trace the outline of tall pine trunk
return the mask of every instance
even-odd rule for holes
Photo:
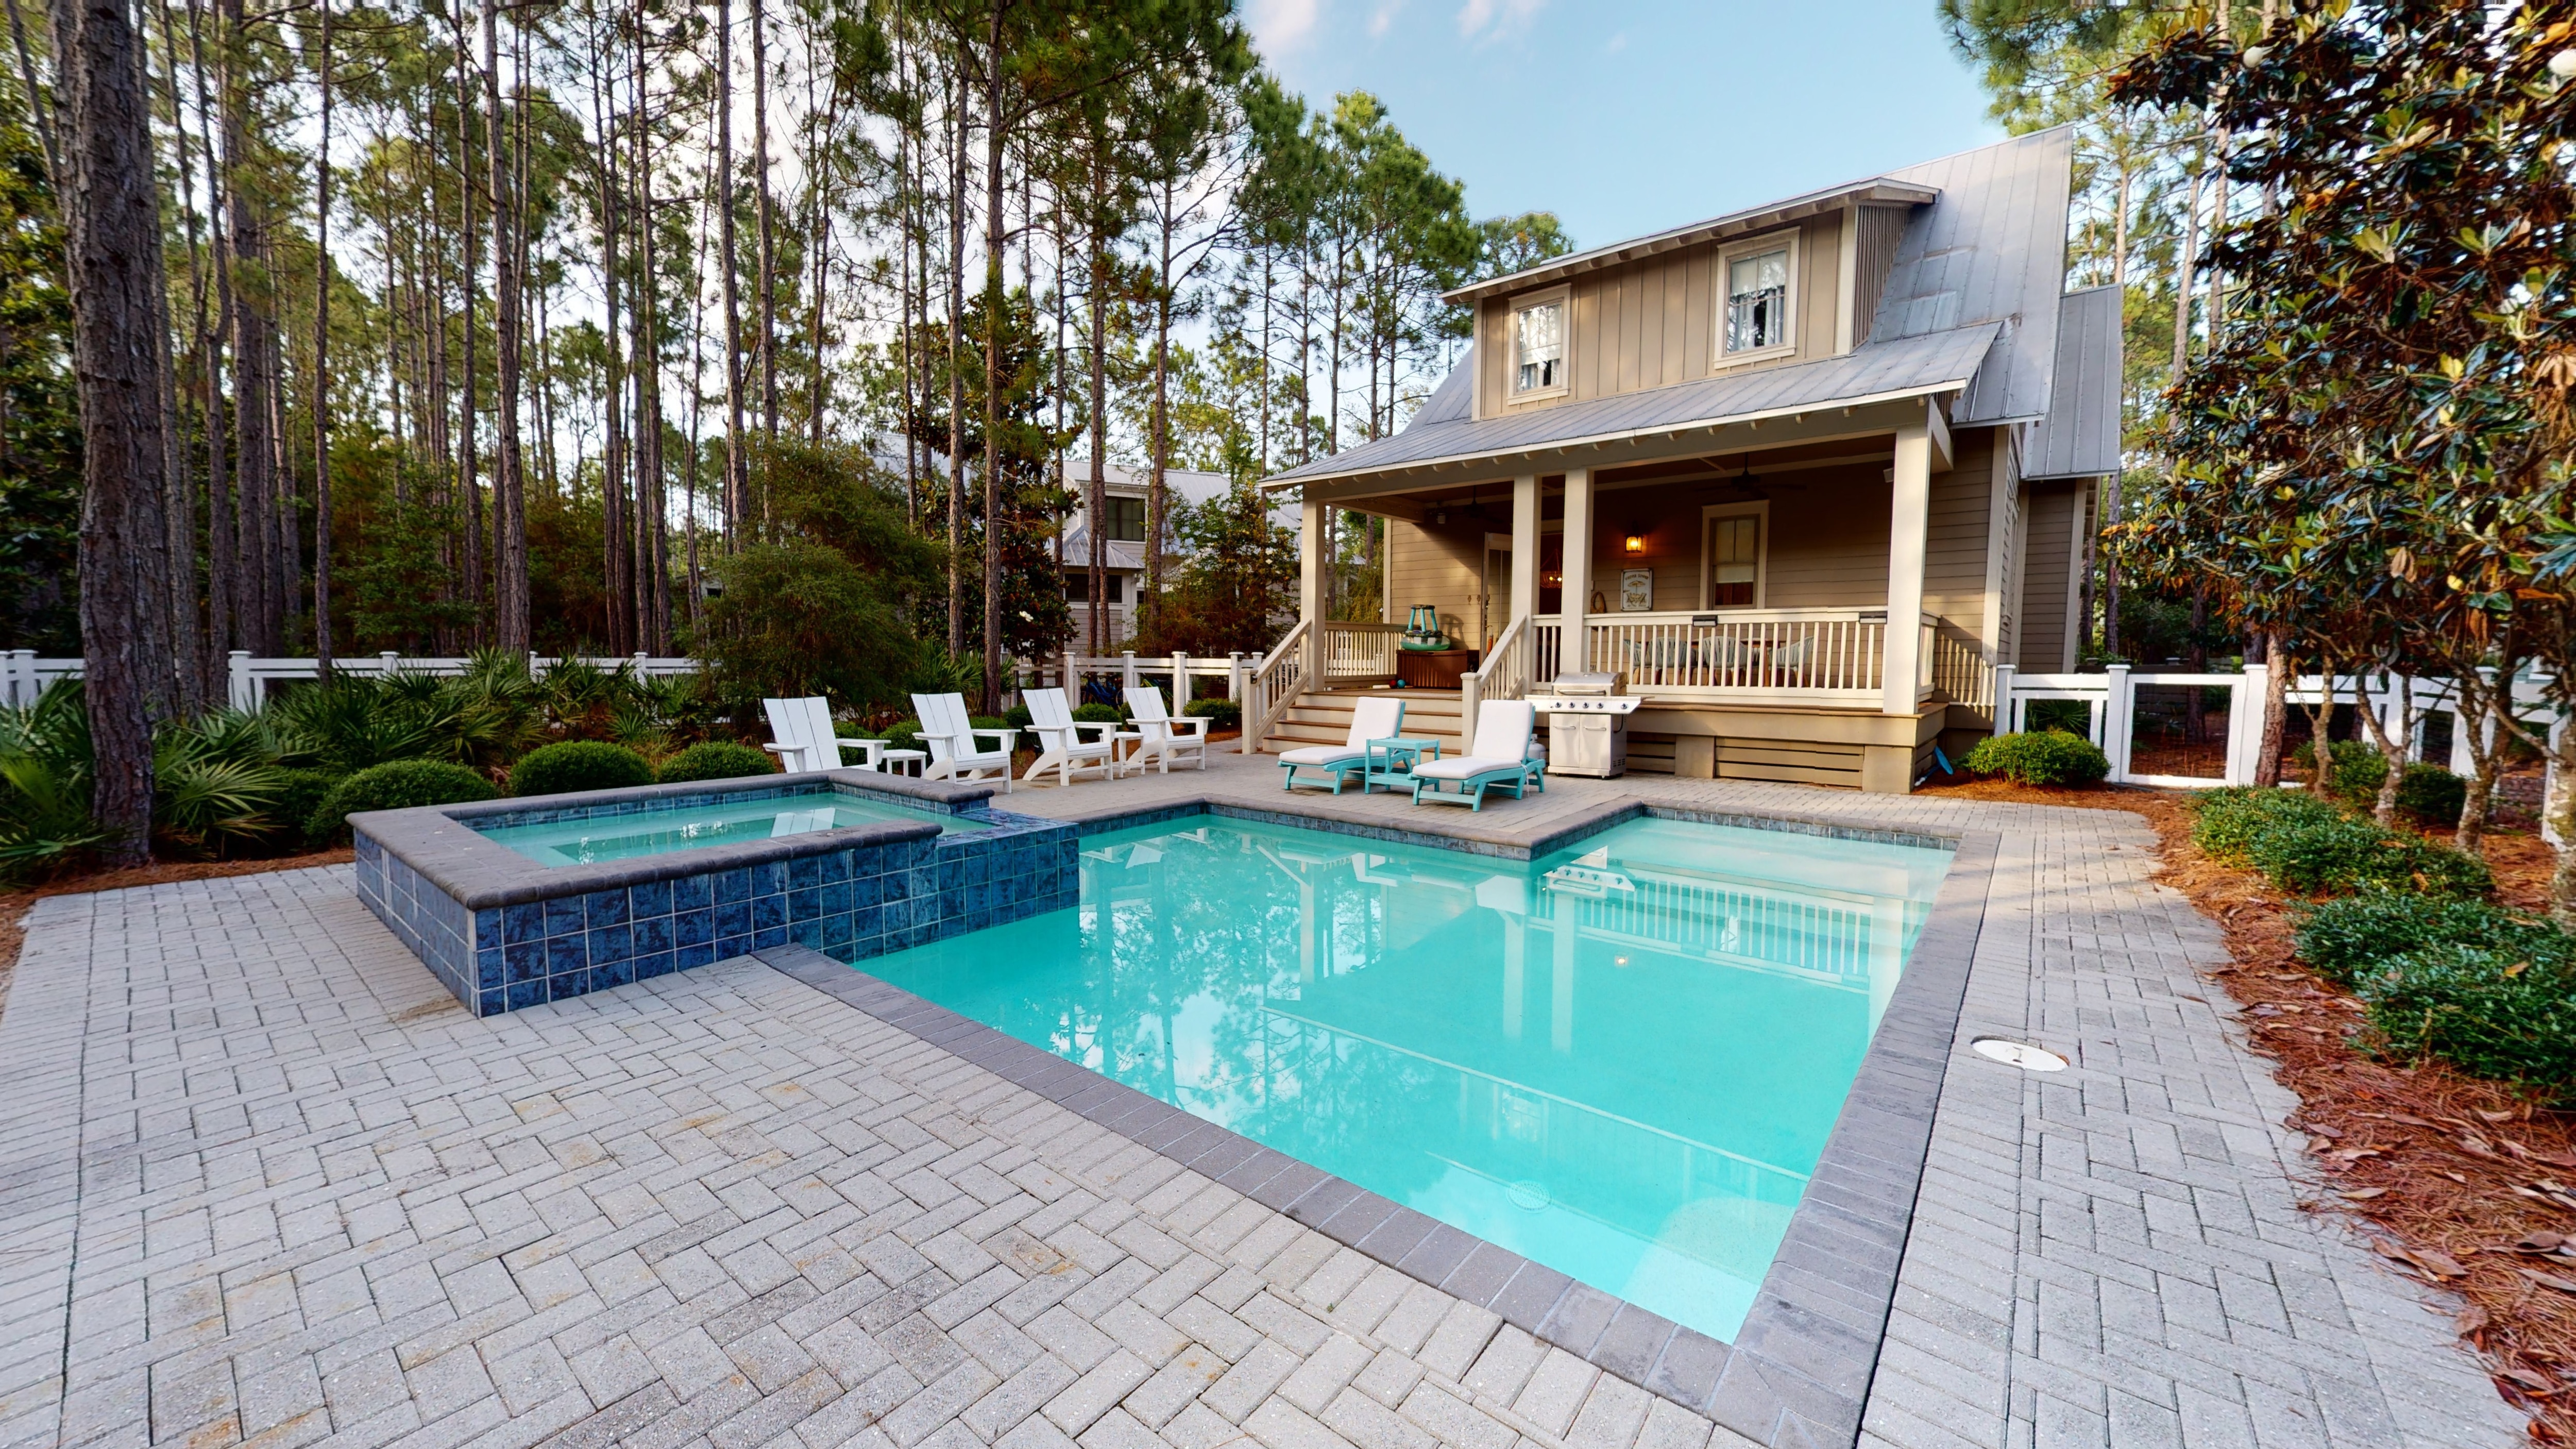
[[[314,626],[317,667],[322,680],[329,681],[333,667],[330,565],[333,516],[330,470],[330,387],[329,334],[331,265],[329,249],[329,226],[331,205],[332,45],[331,0],[319,0],[319,144],[316,161],[316,306],[314,340],[313,415],[315,439],[315,549],[313,570]]]
[[[755,159],[758,290],[763,442],[775,445],[778,416],[774,226],[771,186],[765,35],[765,8],[763,0],[749,0],[754,84]],[[764,519],[770,502],[764,489]]]
[[[168,562],[163,493],[166,465],[160,335],[165,328],[156,170],[140,40],[121,0],[54,0],[52,12],[66,184],[58,198],[64,215],[75,369],[84,442],[79,608],[94,759],[93,814],[111,835],[104,851],[114,865],[135,865],[148,859],[154,782],[153,727],[172,714],[174,684],[164,577]]]
[[[961,45],[952,82],[951,151],[947,341],[948,378],[947,597],[947,649],[952,656],[962,651],[964,642],[963,583],[964,516],[963,277],[965,238],[965,198],[968,184],[966,55]]]
[[[1002,334],[1007,307],[1005,270],[1007,242],[1004,167],[1007,138],[1004,86],[1003,25],[1008,0],[992,0],[987,51],[986,145],[985,320],[983,423],[983,708],[989,713],[999,713],[1003,685],[1001,631],[1002,545],[1006,525],[1002,507],[1002,437],[1000,417]]]
[[[530,614],[525,504],[518,408],[521,392],[521,323],[522,293],[512,232],[517,219],[513,184],[503,143],[504,127],[498,79],[497,15],[503,0],[485,0],[482,10],[487,186],[493,221],[496,350],[494,489],[496,643],[505,651],[524,654],[530,647]]]

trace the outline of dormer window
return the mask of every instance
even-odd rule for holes
[[[1568,381],[1568,327],[1569,297],[1563,288],[1551,295],[1519,305],[1513,310],[1511,322],[1513,369],[1510,392],[1515,400],[1566,392]]]
[[[1723,281],[1720,365],[1794,350],[1792,325],[1796,260],[1791,237],[1772,237],[1725,250],[1719,261]]]

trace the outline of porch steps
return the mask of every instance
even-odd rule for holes
[[[1311,745],[1341,745],[1347,738],[1356,701],[1381,690],[1307,691],[1286,711],[1262,740],[1261,752],[1272,754]],[[1462,703],[1458,690],[1408,689],[1399,692],[1406,705],[1403,728],[1406,737],[1440,740],[1444,754],[1456,754],[1463,748]]]

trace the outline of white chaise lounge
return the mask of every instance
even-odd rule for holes
[[[1109,736],[1118,726],[1107,722],[1083,722],[1075,720],[1064,688],[1037,688],[1023,691],[1022,697],[1032,716],[1031,732],[1039,742],[1040,754],[1022,777],[1023,781],[1034,781],[1050,770],[1059,772],[1062,785],[1070,786],[1077,771],[1096,771],[1109,778],[1114,768],[1113,743]]]
[[[1339,795],[1346,775],[1359,774],[1365,779],[1366,746],[1369,741],[1400,737],[1405,702],[1401,699],[1373,694],[1356,701],[1346,741],[1339,745],[1306,746],[1282,752],[1283,791],[1293,791],[1300,783],[1300,771],[1328,773],[1333,794]],[[1308,780],[1301,783],[1321,785],[1321,781]]]
[[[1485,702],[1479,712],[1473,747],[1466,755],[1418,763],[1413,769],[1414,803],[1463,803],[1480,812],[1486,790],[1509,790],[1515,799],[1522,798],[1526,789],[1534,787],[1544,793],[1544,761],[1529,759],[1535,719],[1534,707],[1525,699]]]
[[[961,693],[915,694],[910,697],[921,724],[920,737],[930,757],[922,778],[967,781],[998,777],[1008,794],[1011,789],[1012,744],[1018,732],[1013,729],[984,729],[973,727]],[[997,748],[978,748],[983,738],[998,739]]]

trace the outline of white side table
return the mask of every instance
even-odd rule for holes
[[[885,773],[910,775],[917,778],[922,775],[928,756],[927,751],[907,749],[883,749],[876,764],[876,768]]]

